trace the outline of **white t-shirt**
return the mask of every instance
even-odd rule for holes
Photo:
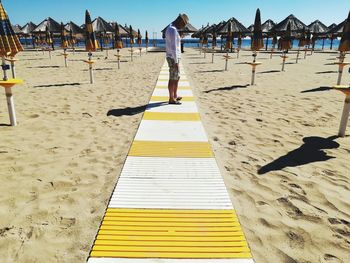
[[[177,30],[174,26],[170,24],[167,28],[165,33],[166,45],[166,56],[171,58],[175,60],[175,63],[178,63],[180,58],[181,58],[181,39],[179,34]]]

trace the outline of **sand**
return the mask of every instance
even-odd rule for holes
[[[64,69],[64,61],[60,51],[53,52],[51,61],[47,53],[23,52],[17,57],[21,60],[17,63],[17,77],[26,80],[24,85],[13,88],[18,123],[18,127],[8,127],[9,122],[5,95],[1,97],[0,112],[0,179],[0,262],[85,262],[88,256],[111,194],[142,116],[142,111],[149,100],[161,67],[164,61],[164,54],[158,53],[143,54],[141,58],[135,54],[134,63],[124,61],[131,60],[124,48],[120,71],[118,70],[114,51],[110,51],[108,60],[104,59],[105,53],[97,52],[95,56],[95,85],[89,84],[88,66],[80,60],[88,58],[84,51],[69,56],[69,67]]]
[[[256,86],[250,86],[251,67],[240,63],[252,61],[251,52],[241,52],[240,58],[229,61],[228,71],[224,72],[224,60],[217,54],[213,65],[209,53],[206,59],[196,50],[186,49],[183,60],[187,74],[196,95],[203,123],[211,141],[222,173],[257,263],[268,262],[348,262],[350,257],[350,194],[349,171],[350,137],[336,138],[344,97],[340,92],[328,91],[301,92],[335,84],[337,67],[329,64],[335,61],[336,54],[317,53],[296,64],[294,59],[289,59],[285,72],[279,72],[281,60],[276,54],[270,61],[269,54],[259,54],[257,60],[264,63],[257,69]],[[104,59],[105,53],[96,53],[95,76],[96,84],[90,86],[87,65],[80,60],[87,58],[86,53],[79,52],[69,56],[69,68],[64,68],[64,63],[59,51],[54,52],[51,61],[46,54],[33,52],[21,52],[17,66],[18,77],[25,79],[25,84],[14,88],[14,95],[19,126],[15,127],[5,126],[9,123],[4,95],[0,108],[0,178],[0,262],[85,262],[87,258],[110,197],[141,119],[144,107],[148,102],[164,59],[164,53],[154,53],[135,57],[134,63],[122,62],[119,71],[112,50],[108,60]],[[343,83],[350,83],[350,74],[344,72]],[[130,60],[124,48],[122,61]]]
[[[298,64],[295,64],[295,51],[290,54],[284,72],[280,72],[282,59],[276,54],[271,60],[269,54],[260,53],[256,59],[264,64],[257,67],[256,86],[249,86],[251,78],[251,67],[242,63],[252,61],[251,52],[241,52],[238,60],[234,54],[228,65],[228,71],[224,71],[225,62],[220,54],[216,54],[213,65],[211,61],[211,54],[200,55],[198,50],[186,49],[184,60],[185,68],[196,95],[204,125],[207,131],[226,184],[229,190],[256,262],[349,262],[350,256],[350,127],[345,138],[336,138],[345,96],[341,93],[320,88],[335,85],[337,78],[337,66],[329,64],[336,61],[336,53],[315,53],[304,60],[302,54]],[[350,81],[350,74],[346,70],[343,76],[343,83],[347,85]],[[313,89],[318,89],[310,92],[303,92]]]

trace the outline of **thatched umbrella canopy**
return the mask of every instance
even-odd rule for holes
[[[282,34],[287,31],[287,28],[289,24],[291,33],[295,33],[302,32],[303,29],[308,27],[305,24],[293,15],[292,14],[290,15],[282,21],[274,26],[271,30],[275,32],[279,35],[283,35]]]
[[[83,35],[84,34],[84,30],[76,24],[73,22],[71,21],[65,25],[65,29],[69,32],[70,32],[74,35],[81,35],[79,34]]]
[[[61,27],[59,23],[50,17],[48,17],[39,24],[32,32],[35,33],[39,33],[40,31],[42,32],[47,30],[51,33],[60,33],[61,31]]]
[[[332,29],[327,32],[330,34],[332,34],[336,36],[342,36],[343,30],[344,32],[344,27],[347,20],[346,18],[345,20],[336,26],[332,28]]]
[[[263,35],[271,35],[271,32],[273,31],[271,31],[274,26],[276,25],[274,21],[270,19],[267,20],[263,23],[261,27],[262,27],[262,31]]]
[[[207,26],[202,26],[202,28],[198,30],[193,34],[192,35],[193,38],[203,38],[204,35],[206,30],[211,27],[210,26],[208,23]]]
[[[343,27],[344,29],[342,33],[342,37],[340,42],[338,50],[341,52],[346,52],[350,51],[350,13],[349,11],[348,17],[345,21],[344,27]]]
[[[311,23],[308,27],[311,33],[317,35],[325,35],[329,30],[329,28],[321,22],[319,20],[315,20],[315,21]]]
[[[23,26],[21,30],[24,35],[31,35],[34,30],[37,26],[38,25],[33,24],[35,23],[29,22],[27,24]]]
[[[8,16],[4,9],[4,8],[1,1],[0,2],[0,56],[5,57],[10,53],[10,56],[15,56],[18,52],[23,51],[23,48],[19,40],[12,27]]]
[[[92,24],[93,28],[93,31],[97,33],[106,33],[104,32],[110,33],[114,32],[114,28],[107,22],[101,17],[97,17],[97,18],[93,20]]]
[[[86,47],[86,51],[90,52],[95,51],[99,48],[99,44],[96,38],[95,32],[93,31],[93,27],[90,14],[88,10],[86,10],[85,19],[85,31]]]
[[[251,50],[256,51],[264,47],[262,31],[261,24],[261,18],[260,11],[261,10],[257,9],[255,18],[253,34],[251,44]]]
[[[52,45],[53,43],[52,35],[51,34],[49,30],[49,28],[50,27],[46,26],[45,33],[45,43],[48,45]]]
[[[250,33],[250,30],[249,30],[242,24],[236,19],[233,17],[232,17],[219,28],[217,29],[217,33],[223,35],[224,35],[228,34],[229,30],[229,26],[233,35],[234,34],[238,35],[238,33],[245,34]]]
[[[110,25],[115,29],[117,25],[118,25],[120,37],[123,38],[121,37],[126,37],[128,36],[128,32],[119,24],[116,22],[110,22]],[[114,31],[115,33],[115,30]]]
[[[338,24],[333,23],[329,26],[328,27],[328,34],[329,32],[329,31],[333,30],[337,25]]]
[[[14,25],[12,27],[14,31],[15,34],[18,35],[22,35],[23,34],[21,26],[18,24]]]
[[[251,24],[247,29],[251,32],[255,31],[254,30],[254,24]]]
[[[184,28],[178,30],[178,32],[184,34],[188,34],[193,33],[198,31],[192,24],[188,23],[187,23]]]

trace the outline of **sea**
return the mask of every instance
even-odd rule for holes
[[[331,49],[331,40],[327,39],[323,40],[322,39],[316,41],[315,45],[315,49]],[[185,49],[186,47],[191,48],[198,47],[200,46],[199,39],[182,39]],[[149,47],[154,46],[161,47],[165,47],[165,39],[155,39],[157,40],[150,39],[148,45]],[[29,48],[33,47],[31,38],[26,39],[22,38],[20,40],[23,46]],[[242,39],[242,48],[249,48],[251,43],[251,39]],[[335,50],[338,48],[340,41],[339,39],[334,39],[333,42],[332,49]],[[85,45],[84,41],[80,41],[75,45],[84,49]],[[61,43],[59,39],[54,39],[54,46],[59,47]],[[219,47],[225,44],[224,39],[221,43],[221,39],[217,39],[217,46]],[[272,39],[268,39],[268,48],[272,48]],[[298,46],[298,40],[293,40],[293,46],[294,48]],[[127,40],[124,40],[124,47],[129,47],[130,45]],[[112,48],[114,44],[110,43],[107,45],[103,44],[104,47]],[[142,47],[147,47],[144,38],[142,41]],[[237,39],[234,39],[233,45],[237,44]],[[211,45],[211,40],[209,40],[209,48]],[[266,45],[266,38],[263,43]],[[133,47],[138,46],[137,44]]]

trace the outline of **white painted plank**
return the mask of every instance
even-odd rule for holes
[[[138,259],[116,258],[93,258],[89,257],[88,263],[254,263],[254,259],[162,259],[156,258],[154,259],[150,258]]]
[[[190,85],[188,81],[182,81],[180,80],[178,84],[179,87],[189,87]],[[168,85],[168,81],[157,81],[156,86],[166,86]]]
[[[183,100],[181,105],[173,105],[169,104],[166,102],[158,102],[154,101],[156,102],[152,102],[147,106],[146,111],[153,112],[162,112],[181,113],[198,113],[198,109],[196,103],[194,102],[189,101],[189,102],[184,101]]]
[[[153,93],[152,96],[168,96],[169,94],[169,93],[168,89],[158,89],[156,88]],[[179,89],[177,93],[179,95],[177,96],[188,97],[193,97],[193,94],[191,90],[185,90]]]
[[[196,142],[207,142],[208,140],[205,132],[201,122],[195,121],[160,121],[146,120],[142,120],[135,138],[135,140],[148,141],[174,141],[189,142],[187,141]]]

